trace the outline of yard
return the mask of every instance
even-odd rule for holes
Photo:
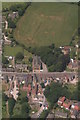
[[[5,45],[4,48],[4,55],[7,56],[17,56],[15,55],[19,52],[22,52],[23,51],[22,47],[18,46],[12,47],[8,45]]]
[[[20,52],[24,53],[24,57],[23,62],[26,62],[24,63],[29,64],[29,58],[32,57],[32,54],[25,50],[21,47],[20,46],[16,46],[12,47],[8,45],[5,45],[4,48],[4,55],[7,56],[16,56],[17,53]]]

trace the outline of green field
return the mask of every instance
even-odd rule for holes
[[[32,3],[32,4],[26,11],[23,17],[18,21],[17,26],[17,27],[14,32],[14,36],[18,42],[22,43],[27,46],[34,46],[32,47],[39,46],[45,46],[49,45],[53,43],[55,43],[56,46],[67,45],[69,45],[70,42],[74,33],[77,28],[78,22],[78,6],[76,4],[66,3]]]
[[[10,47],[12,46],[5,45],[4,48],[4,55],[7,56],[17,56],[15,55],[19,52],[22,52],[23,50],[20,46]]]
[[[32,56],[32,54],[25,50],[23,50],[23,48],[19,46],[15,46],[13,47],[6,45],[4,47],[4,55],[7,56],[16,56],[17,53],[20,52],[24,53],[24,57],[25,55],[26,57],[27,58]]]

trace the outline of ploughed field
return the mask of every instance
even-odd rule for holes
[[[47,46],[53,43],[57,46],[68,45],[70,45],[69,44],[71,40],[73,35],[74,35],[76,28],[77,30],[78,14],[78,6],[76,4],[66,3],[48,3],[44,2],[46,3],[32,3],[31,6],[29,6],[25,13],[20,19],[17,24],[17,26],[14,32],[14,36],[17,41],[21,43],[22,43],[28,47],[30,46],[33,47]]]

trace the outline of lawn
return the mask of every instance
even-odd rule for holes
[[[76,4],[66,3],[48,3],[44,2],[46,3],[32,3],[32,4],[26,11],[23,17],[21,17],[17,24],[17,27],[14,32],[14,36],[17,41],[24,44],[24,45],[29,46],[33,46],[33,47],[37,46],[37,47],[41,46],[45,46],[49,45],[53,43],[55,43],[56,46],[66,45],[70,45],[69,44],[72,38],[72,36],[77,27],[78,23],[78,6]]]
[[[6,45],[4,47],[4,55],[7,56],[17,56],[15,55],[19,52],[23,52],[23,51],[22,47],[18,46],[13,47]]]

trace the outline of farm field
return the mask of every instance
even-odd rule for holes
[[[66,3],[32,3],[31,5],[26,11],[24,15],[24,17],[23,15],[19,21],[18,20],[17,26],[14,32],[14,36],[17,41],[21,43],[22,43],[28,47],[30,46],[33,47],[47,46],[53,43],[58,47],[64,45],[69,45],[70,42],[74,33],[77,28],[78,24],[78,6],[76,4]]]

